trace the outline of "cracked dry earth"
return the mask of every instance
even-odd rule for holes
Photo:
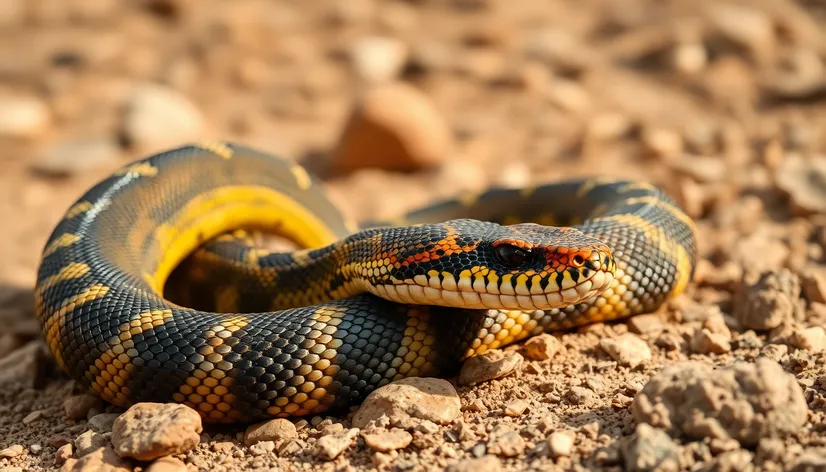
[[[826,103],[826,10],[819,1],[655,0],[514,2],[483,0],[214,1],[4,0],[0,19],[0,309],[0,470],[411,470],[494,471],[505,470],[826,470]],[[42,244],[65,209],[90,185],[130,159],[194,140],[231,140],[295,159],[323,177],[343,211],[357,219],[388,217],[432,201],[494,184],[520,186],[578,174],[639,178],[665,187],[697,221],[701,256],[690,290],[656,313],[539,337],[468,362],[455,379],[413,379],[383,388],[348,414],[223,427],[204,426],[192,410],[176,405],[141,405],[124,412],[82,394],[44,351],[32,313],[32,286]]]

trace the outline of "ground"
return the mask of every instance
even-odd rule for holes
[[[32,286],[42,246],[65,210],[92,184],[129,160],[191,140],[239,142],[296,160],[321,176],[343,211],[356,220],[392,216],[438,199],[495,185],[521,186],[579,174],[642,179],[666,188],[697,221],[700,256],[696,275],[687,292],[653,315],[556,334],[563,347],[547,360],[527,360],[510,376],[458,388],[463,412],[454,423],[414,434],[413,444],[391,455],[374,452],[361,441],[330,462],[312,451],[330,423],[350,426],[351,417],[314,418],[299,424],[299,451],[255,453],[242,444],[244,428],[207,428],[200,445],[179,457],[192,470],[220,470],[378,467],[413,471],[447,467],[523,469],[632,468],[636,445],[649,434],[638,423],[669,429],[632,408],[649,379],[665,367],[688,360],[719,368],[769,357],[795,379],[807,406],[804,424],[789,433],[764,432],[757,444],[671,430],[672,439],[652,451],[676,450],[680,470],[734,467],[754,460],[762,469],[781,470],[816,462],[824,445],[826,314],[826,174],[823,153],[826,148],[826,9],[816,1],[561,0],[543,1],[454,0],[313,2],[141,0],[124,6],[114,0],[7,0],[0,19],[0,276],[0,429],[0,449],[18,445],[24,450],[0,461],[2,468],[52,469],[61,438],[73,439],[90,428],[84,420],[68,420],[61,403],[76,387],[38,350],[39,328],[32,315]],[[347,152],[342,135],[356,103],[389,80],[405,81],[421,92],[423,122],[407,117],[396,133],[432,146],[410,158],[412,172],[366,168]],[[627,332],[635,335],[651,353],[635,363],[621,357]],[[573,446],[558,455],[560,437],[554,431],[573,434]],[[603,340],[620,339],[619,355]],[[347,172],[335,169],[336,160],[349,160]],[[405,114],[384,102],[384,113]]]

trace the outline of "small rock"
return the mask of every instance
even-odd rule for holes
[[[693,352],[700,354],[723,354],[731,351],[731,345],[728,338],[721,334],[711,332],[708,328],[703,328],[696,331],[691,341],[691,348]]]
[[[437,165],[451,158],[453,144],[451,130],[446,121],[424,93],[413,87],[402,83],[392,83],[376,87],[369,91],[355,108],[343,132],[333,158],[335,170],[346,173],[365,168],[378,168],[397,171],[413,171]]]
[[[94,416],[88,420],[88,424],[97,430],[104,433],[111,432],[114,423],[120,414],[113,413],[102,413]]]
[[[682,153],[684,145],[681,135],[677,132],[662,128],[654,127],[645,127],[641,134],[641,138],[644,145],[653,153],[659,156],[668,157],[676,156]]]
[[[68,444],[72,442],[70,438],[66,435],[62,434],[56,434],[58,435],[53,435],[47,438],[46,442],[48,446],[55,448],[59,448],[66,444]]]
[[[30,413],[24,417],[22,421],[24,425],[25,424],[29,424],[33,423],[37,421],[43,417],[43,411],[39,410],[35,410]]]
[[[223,454],[227,454],[231,452],[233,448],[233,442],[223,441],[225,442],[216,442],[211,444],[211,449],[216,452]]]
[[[394,429],[389,431],[383,430],[366,434],[362,432],[362,436],[367,446],[376,451],[385,452],[406,448],[412,442],[412,435],[406,431],[398,429]]]
[[[807,419],[808,407],[802,392],[793,375],[786,373],[776,362],[760,357],[753,363],[740,363],[716,370],[707,365],[693,362],[686,362],[669,366],[653,376],[634,400],[632,412],[636,421],[664,429],[675,437],[682,435],[696,439],[707,438],[725,440],[732,438],[747,447],[755,446],[761,438],[772,437],[783,438],[798,431]]]
[[[647,424],[643,423],[637,425],[635,434],[623,443],[623,455],[625,459],[625,470],[634,471],[678,470],[679,461],[678,448],[669,435],[660,429],[654,428]]]
[[[25,452],[25,448],[21,445],[15,444],[4,449],[0,450],[0,458],[13,458],[23,454]]]
[[[727,176],[727,169],[725,161],[718,157],[708,156],[682,155],[682,156],[669,162],[671,167],[682,174],[687,176],[699,183],[714,183],[722,181]]]
[[[556,458],[570,455],[573,449],[574,441],[574,437],[571,433],[557,431],[551,434],[548,439],[549,450],[551,457]]]
[[[269,441],[261,441],[257,442],[249,448],[250,453],[254,456],[260,456],[274,451],[276,447],[275,442],[267,440]]]
[[[119,455],[145,461],[168,455],[184,453],[192,449],[199,443],[202,430],[201,417],[196,411],[186,406],[178,404],[139,403],[134,405],[116,419],[112,429],[112,444]]]
[[[815,450],[808,450],[803,452],[798,458],[794,466],[791,468],[791,472],[812,472],[826,470],[826,453],[822,450],[819,451]]]
[[[810,303],[826,303],[826,272],[819,270],[806,270],[801,277],[801,286],[803,294]]]
[[[458,462],[447,467],[447,472],[499,472],[502,470],[501,461],[496,457],[492,455],[488,455],[478,458],[468,459]]]
[[[753,463],[753,456],[751,452],[745,449],[738,449],[736,450],[722,453],[716,456],[709,465],[709,470],[720,471],[737,471],[750,472],[754,470]]]
[[[713,7],[708,11],[712,26],[724,37],[734,43],[747,48],[759,59],[765,60],[773,51],[775,44],[775,36],[772,18],[766,12],[756,7],[752,7],[730,3],[715,3]]]
[[[91,471],[108,472],[131,472],[133,468],[129,463],[116,454],[112,448],[108,447],[100,447],[79,459],[68,459],[60,470],[62,472],[87,472]]]
[[[204,120],[199,110],[185,97],[173,89],[153,84],[149,84],[136,87],[127,105],[123,132],[130,144],[141,149],[152,150],[157,150],[181,145],[185,143],[198,140],[204,128]]]
[[[802,309],[799,301],[801,290],[799,278],[793,273],[785,268],[775,271],[768,271],[761,273],[756,281],[743,283],[735,295],[734,304],[734,316],[743,327],[760,331],[770,330],[776,328],[785,322],[797,320],[802,317]]]
[[[585,404],[591,401],[596,398],[596,394],[590,389],[578,386],[574,386],[569,390],[567,397],[570,403],[576,405],[580,405]]]
[[[458,381],[460,385],[472,385],[491,380],[501,378],[516,372],[524,360],[522,356],[516,352],[493,349],[480,355],[474,356],[465,361],[460,371]]]
[[[293,438],[297,437],[297,431],[295,425],[287,419],[279,418],[249,426],[246,430],[244,437],[244,444],[250,446],[260,441],[277,441],[281,439]]]
[[[466,459],[450,465],[447,468],[447,472],[500,472],[502,469],[502,462],[495,456],[484,456],[476,459]]]
[[[826,347],[826,330],[820,326],[815,326],[804,329],[796,329],[792,334],[791,340],[794,346],[799,349],[803,349],[808,351],[815,352],[823,351]]]
[[[346,431],[332,435],[324,436],[318,439],[316,446],[318,455],[329,460],[333,460],[355,443],[359,430],[356,428],[352,428]]]
[[[63,404],[64,411],[67,417],[72,420],[80,420],[86,418],[89,411],[94,408],[98,409],[102,409],[103,403],[100,398],[89,394],[72,396],[66,399]]]
[[[525,441],[518,432],[510,429],[506,426],[498,426],[491,432],[487,447],[488,452],[504,457],[516,457],[523,453],[526,446]]]
[[[43,133],[51,120],[49,110],[46,104],[40,98],[25,96],[17,96],[15,97],[7,97],[0,99],[0,136],[4,137],[28,139],[33,138]]]
[[[520,416],[527,410],[529,406],[527,402],[523,400],[516,400],[505,405],[503,412],[506,416],[515,417]]]
[[[350,51],[352,61],[356,71],[361,78],[371,83],[386,82],[396,78],[407,60],[408,52],[406,45],[394,37],[367,37],[356,41]]]
[[[800,213],[826,213],[826,157],[819,156],[807,159],[794,153],[785,157],[775,175],[776,186],[788,195],[794,210]]]
[[[44,174],[56,176],[68,176],[75,175],[110,164],[115,162],[120,151],[116,143],[109,139],[81,139],[79,140],[60,142],[42,151],[33,164],[33,169]]]
[[[299,441],[291,439],[286,439],[279,444],[277,452],[280,456],[284,457],[289,456],[295,454],[304,449],[303,445]]]
[[[780,362],[780,361],[788,352],[788,347],[784,344],[768,344],[762,348],[760,355],[776,362]]]
[[[633,368],[645,361],[651,359],[651,352],[647,343],[637,336],[631,333],[626,333],[614,338],[605,338],[600,341],[600,347],[613,359],[621,365]]]
[[[103,446],[107,443],[106,439],[103,436],[92,430],[87,430],[74,440],[74,447],[78,457],[82,457]]]
[[[527,340],[524,345],[524,349],[526,357],[532,360],[546,360],[551,358],[559,352],[562,347],[561,341],[556,337],[550,334],[542,333]]]
[[[170,456],[166,456],[155,460],[144,470],[147,472],[187,472],[188,470],[187,465],[179,459]]]
[[[628,320],[629,329],[635,333],[640,334],[659,334],[663,329],[663,323],[659,316],[652,314],[644,314],[642,315],[634,316]]]
[[[71,443],[68,443],[58,448],[55,454],[55,461],[57,465],[61,465],[65,463],[68,459],[72,458],[73,454],[73,447]]]
[[[448,424],[461,414],[461,403],[455,388],[447,381],[442,379],[410,377],[389,384],[379,388],[369,394],[353,417],[352,424],[355,428],[363,428],[372,421],[377,421],[382,415],[387,416],[394,425],[408,422],[412,418],[428,420],[438,424]]]

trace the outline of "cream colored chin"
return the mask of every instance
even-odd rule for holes
[[[368,290],[373,294],[392,301],[408,304],[434,305],[473,309],[545,310],[557,308],[562,308],[585,301],[599,294],[611,286],[614,280],[613,274],[605,272],[597,272],[592,278],[584,281],[573,287],[556,292],[528,295],[516,295],[485,293],[480,293],[472,291],[459,291],[409,284],[383,285],[372,286],[368,284]]]

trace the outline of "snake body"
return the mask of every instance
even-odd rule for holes
[[[357,404],[376,388],[400,378],[452,374],[464,359],[540,333],[654,311],[670,298],[684,291],[693,275],[696,255],[694,226],[690,218],[662,190],[642,182],[599,179],[567,180],[524,189],[496,188],[415,210],[397,221],[353,225],[328,199],[320,182],[294,163],[242,146],[212,143],[169,150],[128,164],[87,191],[67,211],[44,246],[35,291],[36,313],[45,339],[58,364],[79,383],[108,402],[124,407],[144,401],[185,403],[200,413],[206,422],[246,422],[271,417],[305,416]],[[230,235],[235,229],[278,231],[304,249],[274,254]],[[188,277],[174,302],[170,281],[180,274]]]

